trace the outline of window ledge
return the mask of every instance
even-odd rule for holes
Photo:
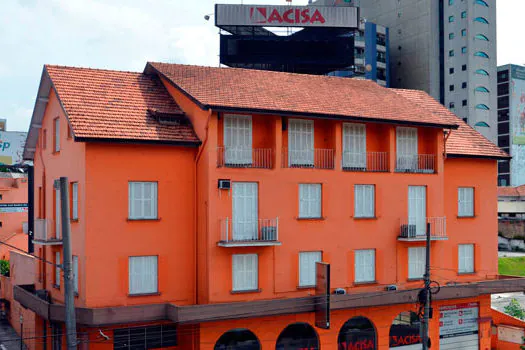
[[[458,215],[457,218],[460,219],[469,219],[476,218],[476,216],[475,215],[461,216]]]
[[[73,223],[78,223],[79,221],[78,217],[77,219],[70,219],[70,222]]]
[[[355,220],[377,220],[380,218],[376,216],[370,217],[359,217],[353,216],[352,218]]]
[[[474,276],[478,274],[474,271],[472,272],[458,272],[457,275],[460,276]]]
[[[143,293],[129,294],[126,296],[131,297],[135,297],[152,296],[159,296],[162,294],[159,292],[155,292],[151,293]]]
[[[369,281],[355,282],[354,283],[353,282],[354,286],[359,286],[374,285],[379,283],[375,280],[373,281]]]
[[[246,290],[231,290],[230,293],[233,294],[243,294],[254,293],[258,293],[262,292],[262,289],[258,288],[260,289]]]
[[[128,221],[133,221],[131,222],[140,221],[161,221],[161,218],[130,218],[129,217],[125,220]]]
[[[301,290],[308,289],[313,289],[317,286],[313,285],[306,285],[302,286],[301,285],[297,286],[297,289]]]
[[[311,217],[313,218],[307,217],[296,217],[296,220],[301,221],[323,221],[327,218],[323,217]]]

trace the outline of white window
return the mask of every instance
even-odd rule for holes
[[[57,117],[54,121],[54,142],[55,142],[54,146],[54,150],[55,152],[59,152],[60,150],[60,119],[58,118]]]
[[[232,198],[233,235],[233,240],[256,240],[258,236],[258,184],[250,182],[234,182],[232,188],[233,195]]]
[[[76,183],[72,183],[71,190],[72,188],[72,218],[73,220],[77,220],[78,218],[78,183],[74,182]]]
[[[79,289],[78,288],[78,256],[74,256],[72,257],[72,261],[73,267],[72,265],[73,271],[73,276],[74,292],[78,294]]]
[[[258,290],[258,258],[257,254],[236,254],[232,256],[232,291],[237,291]]]
[[[312,252],[299,252],[299,286],[315,286],[316,282],[316,263],[322,261],[322,253],[319,251]]]
[[[424,236],[426,233],[426,225],[427,221],[426,216],[426,186],[409,186],[408,191],[408,216],[409,214],[408,223],[409,223],[408,230],[410,234],[414,233],[419,236]]]
[[[59,189],[55,189],[55,237],[58,239],[62,238],[61,237],[61,200],[60,191]]]
[[[365,124],[343,123],[343,168],[366,168],[366,128]]]
[[[129,182],[129,219],[157,219],[157,182]]]
[[[458,216],[465,217],[474,216],[474,188],[470,187],[458,187]]]
[[[62,269],[58,266],[61,265],[61,255],[59,251],[55,252],[55,285],[59,287],[60,287],[61,278],[60,269]]]
[[[313,120],[291,119],[290,118],[288,128],[288,144],[289,148],[288,152],[289,164],[290,166],[299,165],[314,166],[314,124]]]
[[[408,275],[409,279],[422,279],[425,271],[426,259],[426,252],[425,247],[413,247],[408,249],[408,264],[409,262]]]
[[[371,218],[375,216],[375,185],[354,185],[354,217],[359,218]]]
[[[252,116],[230,115],[225,115],[224,120],[224,136],[225,158],[226,164],[252,164]]]
[[[299,184],[299,218],[321,218],[321,184]]]
[[[396,168],[400,170],[413,170],[418,169],[418,144],[417,129],[415,128],[397,127],[396,131],[397,155],[397,163]]]
[[[158,256],[137,256],[135,257],[129,257],[129,295],[138,294],[149,294],[158,292]]]
[[[355,282],[375,282],[375,249],[368,249],[366,250],[355,250]]]
[[[458,247],[458,273],[474,273],[474,244],[460,244]]]

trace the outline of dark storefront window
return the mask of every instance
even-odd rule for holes
[[[400,347],[404,346],[417,344],[421,344],[420,329],[420,320],[417,314],[413,312],[401,312],[395,319],[392,324],[390,328],[389,339],[390,348]]]
[[[254,333],[249,330],[245,329],[235,329],[227,332],[222,335],[216,343],[213,350],[228,350],[232,349],[239,350],[260,350],[261,346],[259,341]]]
[[[359,316],[360,317],[355,317],[347,321],[342,327],[338,336],[338,350],[350,350],[354,349],[373,350],[377,349],[376,334],[375,328],[369,319]]]
[[[308,324],[304,323],[296,323],[288,326],[282,331],[278,338],[276,345],[276,350],[295,350],[299,349],[304,350],[319,350],[319,342],[317,334],[312,326]]]
[[[114,349],[125,349],[138,350],[163,348],[177,345],[177,330],[175,324],[165,324],[167,325],[136,327],[117,329],[113,330],[114,337]]]

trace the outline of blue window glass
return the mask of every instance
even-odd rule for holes
[[[467,47],[462,47],[461,52],[462,50],[463,55],[465,53],[467,53]]]
[[[489,74],[486,70],[482,69],[479,69],[474,72],[477,74],[482,75],[489,76]]]
[[[461,18],[467,18],[467,12],[465,11],[464,10],[461,14]]]
[[[453,40],[455,36],[454,33],[449,33],[449,37],[450,41],[452,38]]]
[[[476,87],[475,90],[477,92],[489,93],[489,91],[486,87],[480,86],[478,87]]]
[[[487,105],[483,104],[478,104],[474,107],[477,109],[484,110],[490,110],[490,109]]]
[[[464,38],[467,34],[467,30],[466,29],[462,29],[461,32],[461,34]]]
[[[482,6],[489,7],[489,6],[485,1],[481,0],[475,0],[474,3]]]
[[[450,50],[449,53],[449,57],[453,57],[454,55],[454,50]]]
[[[489,41],[488,37],[482,34],[476,34],[475,37],[475,39],[486,41]]]
[[[476,22],[482,23],[485,24],[489,24],[489,22],[483,17],[477,17],[473,20]]]
[[[454,22],[455,19],[454,16],[449,16],[448,20],[450,24],[451,23]]]
[[[454,0],[449,0],[448,2],[449,6],[454,4]]]
[[[474,56],[485,58],[489,58],[489,57],[486,53],[481,51],[476,51],[478,52],[474,53]]]
[[[480,127],[485,127],[489,128],[490,127],[488,123],[484,122],[479,122],[475,124],[475,126]]]

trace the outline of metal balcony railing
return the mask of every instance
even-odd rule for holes
[[[316,149],[294,150],[285,149],[282,150],[282,168],[304,168],[327,169],[334,169],[334,149]]]
[[[34,235],[33,239],[34,243],[45,245],[57,245],[62,244],[62,240],[49,232],[49,224],[50,222],[46,219],[35,219],[34,226]]]
[[[279,238],[279,227],[278,218],[268,219],[242,220],[234,221],[230,218],[225,218],[220,221],[221,233],[221,238],[218,244],[220,246],[230,247],[239,246],[263,246],[280,245]]]
[[[271,169],[273,166],[273,150],[269,148],[269,149],[236,148],[235,148],[219,147],[217,149],[217,167],[244,168],[248,168]]]
[[[407,155],[397,154],[396,159],[396,172],[419,173],[435,173],[435,155],[429,154]]]
[[[446,231],[446,217],[430,217],[426,218],[409,217],[409,218],[400,220],[400,232],[397,240],[408,241],[426,241],[426,235],[427,225],[430,225],[430,236],[431,240],[444,240],[448,239]]]
[[[342,169],[346,171],[353,171],[376,172],[389,172],[389,157],[387,152],[352,152],[344,151],[343,154],[342,165]]]

